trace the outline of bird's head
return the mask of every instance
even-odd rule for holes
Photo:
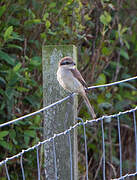
[[[71,57],[67,56],[63,58],[59,61],[59,67],[67,68],[71,69],[75,68],[76,64]]]

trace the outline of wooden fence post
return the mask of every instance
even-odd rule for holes
[[[43,70],[43,101],[44,107],[50,104],[59,100],[68,95],[59,84],[56,77],[56,74],[59,60],[65,56],[72,56],[76,63],[77,59],[77,48],[72,45],[50,45],[48,46],[43,46],[42,54]],[[50,138],[56,134],[62,132],[70,127],[76,123],[77,111],[77,98],[76,96],[73,98],[71,98],[64,102],[60,104],[55,106],[44,112],[44,139]],[[57,167],[57,176],[59,180],[71,180],[70,152],[69,150],[68,135],[63,135],[55,138],[56,161]],[[44,169],[46,180],[55,180],[55,170],[53,152],[53,144],[54,143],[50,142],[45,144],[44,149]],[[73,179],[76,180],[78,179],[77,154],[77,134],[76,129],[71,132],[72,155],[72,159]]]

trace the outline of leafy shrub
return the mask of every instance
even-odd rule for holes
[[[41,49],[43,41],[46,45],[53,44],[75,44],[78,48],[79,68],[89,85],[96,84],[103,84],[109,82],[127,78],[137,74],[137,59],[136,11],[134,11],[135,1],[111,1],[107,0],[97,1],[63,0],[53,1],[33,0],[29,1],[25,0],[16,0],[11,1],[5,0],[1,0],[0,5],[0,124],[38,109],[42,106],[42,84]],[[0,147],[1,151],[0,158],[3,159],[8,156],[15,154],[23,149],[33,145],[41,139],[41,123],[42,119],[41,115],[37,115],[12,126],[3,128],[0,133]],[[98,116],[115,113],[135,106],[137,102],[137,94],[135,81],[134,83],[124,83],[118,86],[94,90],[89,96],[96,111]],[[89,152],[89,157],[93,157],[94,164],[98,163],[97,155],[100,154],[99,150],[94,154],[95,146],[100,148],[101,144],[100,129],[94,138],[87,132]],[[108,140],[117,143],[115,124],[111,125],[108,130],[113,129],[111,134],[113,138]],[[79,115],[84,118],[90,118],[84,107],[80,105],[80,111]],[[31,168],[35,167],[35,160],[32,158],[33,154],[30,154],[28,159]],[[116,152],[113,156],[113,165],[117,167]],[[96,172],[96,167],[92,164],[89,168]],[[11,175],[19,178],[17,171]],[[123,140],[129,132],[126,128],[126,132],[123,136]],[[31,177],[29,168],[26,176]],[[127,145],[125,151],[131,148]],[[125,123],[130,124],[130,119]],[[82,167],[82,161],[80,161],[80,167]],[[85,169],[81,169],[82,175]],[[106,132],[106,139],[109,137]],[[82,147],[79,149],[82,154]],[[108,144],[108,151],[110,147]],[[1,171],[1,178],[3,174]]]

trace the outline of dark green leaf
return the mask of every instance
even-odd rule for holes
[[[4,5],[0,7],[0,18],[2,16],[6,9],[6,6]]]
[[[3,148],[11,151],[13,146],[13,145],[5,141],[1,141],[0,139],[0,146],[4,147]]]
[[[47,29],[49,28],[51,24],[49,20],[46,20],[46,21],[45,25]]]
[[[107,83],[106,82],[106,78],[105,74],[102,73],[102,75],[101,73],[97,80],[96,85],[99,85]]]
[[[12,35],[12,39],[22,41],[25,39],[21,37],[17,32],[13,32]]]
[[[111,54],[111,52],[109,48],[105,47],[102,48],[102,53],[107,56]]]
[[[28,88],[20,87],[16,87],[19,92],[29,92],[29,89]]]
[[[16,137],[16,131],[13,129],[12,128],[9,132],[10,138],[12,139]]]
[[[56,7],[56,2],[52,2],[49,4],[49,8],[53,8]]]
[[[19,19],[12,16],[9,20],[11,25],[15,26],[19,26],[20,24],[20,20]]]
[[[136,89],[132,84],[128,83],[122,83],[118,86],[130,88],[131,89],[136,90]]]
[[[33,94],[33,97],[31,94],[30,96],[26,96],[25,98],[32,106],[36,107],[37,105],[37,96],[36,98]]]
[[[0,59],[4,60],[4,61],[13,66],[14,66],[15,62],[15,60],[6,53],[0,50]]]
[[[41,19],[31,19],[33,20],[29,20],[25,21],[24,25],[27,25],[25,26],[35,24],[40,24],[41,23]]]
[[[24,134],[31,137],[35,137],[36,135],[36,134],[35,130],[26,130],[25,129]]]
[[[108,103],[109,102],[105,102],[98,105],[100,106],[98,107],[108,109],[112,107],[112,104]]]
[[[9,134],[9,131],[1,131],[0,134],[0,139],[1,139]]]
[[[126,51],[123,49],[120,50],[120,55],[124,57],[125,59],[129,60],[129,56],[127,52],[128,51]]]
[[[13,48],[18,49],[22,51],[24,49],[22,47],[15,44],[8,44],[8,46],[7,44],[8,48]]]
[[[6,30],[4,34],[4,40],[6,41],[12,38],[11,33],[12,35],[13,30],[13,26],[9,26]]]
[[[110,14],[109,13],[105,11],[104,14],[103,13],[100,17],[100,21],[105,25],[107,25],[111,22],[111,18],[112,19]]]
[[[0,77],[0,84],[4,84],[5,86],[6,82],[4,79],[5,78]]]
[[[14,72],[18,72],[20,69],[22,64],[21,63],[17,63],[19,64],[16,64],[16,66],[14,66],[13,70]]]

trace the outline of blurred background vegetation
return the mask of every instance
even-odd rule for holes
[[[43,43],[46,45],[54,45],[73,44],[78,47],[78,67],[83,76],[90,86],[93,85],[102,84],[124,79],[137,75],[137,0],[128,0],[124,1],[120,0],[47,0],[1,0],[0,3],[0,124],[28,113],[29,113],[42,107],[42,74],[41,51]],[[3,128],[0,132],[0,161],[19,152],[23,149],[35,144],[41,139],[42,129],[42,115],[37,115],[12,126]],[[126,110],[135,107],[137,102],[137,83],[133,81],[129,83],[123,83],[118,86],[105,88],[96,89],[89,93],[89,97],[94,107],[98,117],[107,114],[111,114]],[[106,173],[108,180],[112,177],[119,176],[119,157],[117,127],[117,121],[109,119],[105,123],[106,159]],[[102,171],[100,165],[102,154],[100,150],[102,146],[101,130],[100,126],[95,126],[91,128],[87,127],[88,150],[89,162],[89,179],[102,179]],[[124,173],[135,171],[135,158],[134,154],[135,148],[134,139],[133,118],[132,114],[121,117],[121,130],[123,153],[123,161]],[[26,170],[25,171],[26,179],[30,179],[37,176],[36,161],[36,156],[32,153],[26,153],[24,158]],[[85,159],[83,141],[83,131],[79,128],[79,179],[84,179],[85,175]],[[8,168],[12,179],[21,179],[20,173],[19,159],[15,163],[9,162],[15,164]],[[79,115],[84,119],[90,119],[86,108],[80,100],[78,109]],[[0,179],[5,180],[5,172],[0,168]]]

